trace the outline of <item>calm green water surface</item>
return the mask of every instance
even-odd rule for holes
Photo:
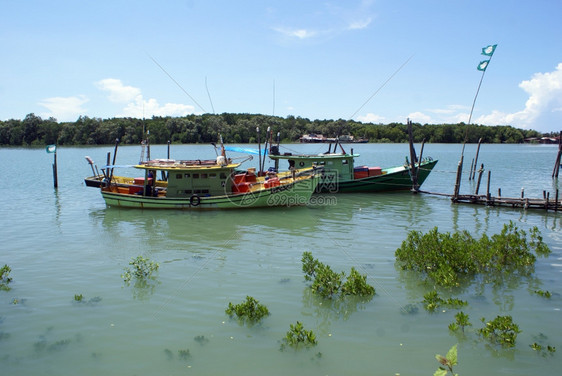
[[[145,211],[107,208],[97,190],[85,186],[82,179],[92,173],[83,156],[90,155],[101,167],[112,147],[58,148],[59,189],[54,191],[51,166],[54,156],[40,149],[1,148],[0,265],[8,264],[12,269],[11,291],[0,291],[0,375],[396,375],[432,375],[438,365],[434,354],[445,354],[452,345],[459,343],[458,374],[521,375],[558,373],[562,364],[562,213],[451,204],[447,198],[406,193],[338,195],[318,206],[218,212]],[[411,229],[427,231],[438,225],[440,231],[468,230],[475,237],[497,233],[510,219],[525,231],[537,225],[553,253],[547,259],[539,259],[532,279],[510,278],[506,286],[477,285],[461,290],[455,296],[470,302],[464,309],[473,325],[461,339],[448,331],[457,309],[428,314],[419,304],[430,287],[422,284],[416,275],[402,272],[395,266],[394,253]],[[553,193],[561,184],[551,178],[557,146],[525,145],[482,145],[478,162],[492,171],[491,190],[494,195],[500,187],[504,196],[519,197],[523,188],[527,197],[542,197],[543,190]],[[310,294],[301,269],[301,255],[306,250],[338,272],[356,267],[377,290],[370,302],[325,302]],[[440,160],[422,189],[452,194],[461,145],[426,144],[423,154]],[[511,315],[522,331],[513,350],[491,348],[474,332],[483,326],[479,318],[493,319],[498,315]],[[361,155],[355,163],[385,167],[402,164],[408,152],[407,145],[364,144],[352,146]],[[272,314],[256,327],[242,326],[224,314],[229,302],[240,303],[250,294],[268,307]],[[160,264],[156,283],[147,289],[124,285],[121,275],[131,259],[141,254]],[[279,351],[281,339],[297,320],[316,333],[319,345],[309,351]],[[172,158],[214,158],[213,147],[206,145],[172,146]],[[475,184],[466,178],[477,145],[467,145],[461,193],[472,193]],[[131,165],[140,159],[140,147],[120,147],[116,162]],[[541,342],[558,348],[554,356],[537,354],[528,345]],[[326,145],[288,145],[289,151],[325,152]],[[152,157],[166,157],[166,146],[153,146]],[[401,308],[410,303],[419,306],[417,314],[404,314]],[[532,293],[539,288],[554,293],[550,300]],[[74,294],[83,294],[84,303],[74,302]],[[258,166],[257,157],[243,166]],[[190,357],[181,357],[179,350],[189,350]],[[483,178],[481,193],[487,188]]]

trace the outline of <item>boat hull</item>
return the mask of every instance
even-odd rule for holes
[[[412,182],[410,174],[410,168],[405,166],[400,166],[392,168],[383,169],[381,175],[367,177],[359,179],[345,180],[338,179],[336,176],[331,179],[329,178],[330,174],[328,171],[317,187],[317,193],[364,193],[383,192],[412,190]],[[418,185],[421,186],[428,176],[436,164],[437,160],[426,161],[421,163],[418,175]]]
[[[202,196],[195,195],[188,198],[170,198],[163,196],[155,197],[116,192],[102,189],[101,193],[107,205],[113,207],[119,207],[149,209],[207,210],[226,209],[237,209],[282,206],[302,206],[308,203],[320,180],[320,175],[316,174],[305,179],[298,180],[291,183],[257,191],[235,194],[230,194],[219,196]]]

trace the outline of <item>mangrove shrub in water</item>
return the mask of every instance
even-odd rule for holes
[[[479,274],[486,274],[491,277],[500,276],[504,273],[518,273],[526,276],[533,272],[536,259],[535,255],[544,256],[550,253],[548,246],[543,242],[542,237],[537,227],[533,227],[530,231],[530,240],[526,239],[528,235],[511,221],[502,228],[501,234],[495,234],[490,238],[485,234],[479,239],[475,239],[466,231],[451,233],[440,233],[437,227],[424,234],[419,231],[411,231],[395,253],[397,262],[403,270],[413,270],[421,273],[435,284],[443,286],[458,286],[462,277],[473,277]]]
[[[128,285],[132,279],[135,278],[137,282],[146,282],[154,278],[153,273],[157,271],[159,267],[159,264],[146,258],[142,256],[137,257],[132,259],[129,264],[132,268],[126,268],[121,276],[124,280]]]
[[[338,294],[345,295],[353,295],[357,296],[370,297],[375,294],[375,289],[371,285],[367,284],[365,275],[361,275],[353,266],[347,280],[344,272],[338,273],[334,272],[329,265],[324,264],[313,257],[311,252],[304,252],[302,258],[302,269],[305,274],[305,280],[312,281],[311,290],[325,298],[332,298]]]
[[[316,337],[312,330],[306,330],[301,322],[297,321],[295,325],[290,324],[290,330],[286,334],[282,341],[281,350],[285,350],[289,347],[296,349],[312,347],[317,345]]]
[[[1,268],[0,269],[0,290],[10,291],[9,282],[10,284],[12,280],[13,279],[9,277],[9,273],[11,272],[11,268],[6,264]]]
[[[264,317],[270,315],[268,308],[264,305],[260,304],[258,300],[248,295],[245,302],[235,305],[230,302],[225,312],[232,317],[235,315],[243,322],[248,322],[249,324],[253,324],[259,321]]]

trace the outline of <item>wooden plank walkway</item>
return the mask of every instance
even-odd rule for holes
[[[542,209],[547,211],[551,210],[557,212],[562,210],[562,200],[558,200],[558,193],[556,199],[550,199],[549,193],[544,193],[545,198],[531,198],[519,197],[521,198],[503,197],[499,196],[495,197],[488,194],[484,195],[471,194],[457,195],[424,191],[420,189],[419,193],[449,197],[453,203],[462,203],[483,205],[490,206],[505,206],[514,208],[533,209]]]

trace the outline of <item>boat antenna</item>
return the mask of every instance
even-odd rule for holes
[[[367,99],[350,117],[351,120],[379,91],[397,74],[413,57],[415,55],[411,55],[391,76]]]
[[[264,145],[264,158],[262,159],[262,163],[260,167],[260,171],[264,171],[265,165],[265,160],[266,160],[265,156],[267,152],[268,148],[268,143],[270,148],[271,147],[271,143],[269,142],[271,137],[271,128],[269,125],[267,128]]]
[[[215,112],[213,104],[210,93],[208,87],[207,82],[207,78],[205,75],[205,87],[208,95],[212,110],[213,114],[215,114]]]
[[[219,137],[221,145],[221,155],[226,158],[226,153],[223,140],[222,134],[219,134]]]
[[[257,127],[256,128],[257,135],[258,149],[258,154],[259,158],[258,165],[258,177],[260,172],[259,170],[261,169],[261,151],[260,134],[260,130],[259,126]]]
[[[207,112],[187,91],[163,68],[150,54],[147,54],[154,63],[172,80],[189,98],[200,108],[205,112]]]
[[[272,116],[275,116],[275,95],[276,93],[275,88],[276,90],[275,85],[275,80],[273,80],[273,105]]]

